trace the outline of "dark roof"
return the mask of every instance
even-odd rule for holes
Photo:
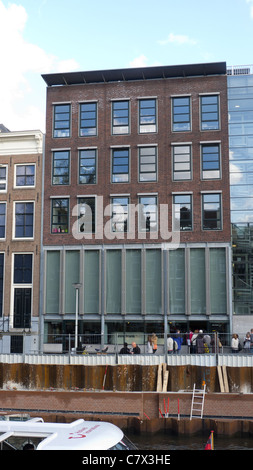
[[[0,132],[2,133],[6,133],[11,131],[2,124],[0,124]]]
[[[219,62],[217,63],[209,63],[186,65],[165,66],[147,67],[104,70],[93,71],[73,72],[49,74],[43,74],[42,77],[48,86],[73,85],[88,83],[95,83],[121,81],[148,80],[166,78],[172,78],[213,75],[226,75],[226,62]]]

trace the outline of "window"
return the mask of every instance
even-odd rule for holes
[[[35,185],[35,166],[36,165],[33,164],[29,165],[15,165],[15,174],[16,178],[15,185],[17,187],[34,187]]]
[[[190,195],[184,194],[186,195],[174,195],[173,198],[173,225],[175,226],[176,219],[178,222],[179,220],[180,226],[180,231],[191,231],[193,227],[192,220],[192,196]]]
[[[51,229],[52,233],[68,233],[69,217],[69,200],[66,198],[58,198],[56,199],[52,199],[52,224]]]
[[[14,257],[14,284],[31,284],[32,282],[32,254],[15,254]]]
[[[112,182],[116,183],[125,182],[129,182],[129,149],[113,149],[112,152]]]
[[[78,198],[78,210],[79,232],[86,233],[95,233],[95,225],[96,219],[95,221],[96,207],[96,201],[95,197],[81,197],[83,198]]]
[[[192,178],[191,169],[191,146],[189,145],[181,145],[177,146],[173,146],[172,148],[173,156],[173,179],[174,181],[181,180],[188,180]]]
[[[112,102],[112,134],[128,134],[129,132],[129,101],[114,101],[116,102]]]
[[[220,145],[218,144],[214,144],[208,145],[204,144],[201,146],[202,156],[202,178],[205,179],[210,179],[219,178],[221,177],[220,164]]]
[[[0,192],[6,192],[7,190],[7,165],[1,165],[0,168]]]
[[[221,230],[221,194],[209,193],[211,194],[204,194],[202,195],[203,225],[203,230]]]
[[[54,151],[53,154],[52,176],[52,184],[55,185],[64,185],[69,184],[69,178],[70,156],[70,152],[68,151]]]
[[[143,196],[139,197],[139,231],[146,232],[157,231],[158,229],[158,220],[157,201],[157,197],[155,196]]]
[[[97,153],[96,149],[87,149],[83,150],[79,150],[79,184],[94,184],[97,182],[96,179],[96,153]]]
[[[14,274],[13,278],[14,290],[14,320],[13,324],[14,328],[31,328],[32,295],[32,272],[33,254],[14,254]]]
[[[201,130],[218,130],[219,128],[219,96],[217,95],[208,95],[206,96],[201,96]]]
[[[4,202],[5,203],[0,203],[0,239],[4,239],[5,238],[6,222],[6,203]]]
[[[157,148],[155,147],[143,147],[139,148],[139,181],[141,182],[152,181],[157,181]]]
[[[3,301],[4,283],[4,253],[0,253],[0,317],[2,317],[3,313]]]
[[[53,137],[70,137],[70,110],[71,108],[70,104],[60,104],[54,106],[54,122],[53,133]]]
[[[33,238],[34,228],[33,229],[34,221],[34,202],[15,202],[15,238]]]
[[[175,132],[191,131],[191,128],[190,103],[190,97],[174,97],[176,98],[172,98],[172,130]]]
[[[127,197],[113,197],[111,203],[112,201],[112,231],[115,232],[127,232],[128,228],[128,212],[129,198]]]
[[[139,132],[142,133],[150,133],[157,132],[157,128],[156,107],[156,99],[141,99],[139,102]]]
[[[83,103],[81,104],[80,105],[80,136],[89,136],[96,136],[97,134],[97,103]]]

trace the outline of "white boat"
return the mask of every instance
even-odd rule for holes
[[[25,421],[5,420],[0,420],[0,450],[97,450],[120,450],[137,449],[118,427],[108,422],[87,421],[79,419],[71,423],[50,423],[44,422],[42,418],[33,418]]]

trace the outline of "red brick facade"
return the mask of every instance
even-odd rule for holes
[[[168,204],[168,230],[172,231],[171,222],[172,192],[191,192],[193,199],[193,210],[194,230],[181,233],[181,242],[230,242],[229,160],[228,144],[227,91],[227,75],[214,75],[194,77],[103,83],[47,87],[46,143],[45,154],[45,197],[44,220],[44,245],[73,245],[78,243],[71,233],[71,228],[76,219],[72,214],[72,210],[77,202],[77,195],[89,195],[103,196],[104,209],[110,202],[110,194],[129,194],[131,204],[138,205],[138,193],[152,194],[158,193],[158,204]],[[201,225],[201,194],[205,191],[222,191],[223,230],[203,231]],[[201,174],[200,142],[215,142],[221,142],[222,179],[202,181]],[[175,182],[172,177],[172,143],[192,143],[192,180]],[[138,183],[138,145],[155,144],[158,150],[158,177],[157,182]],[[220,96],[220,130],[200,131],[200,95],[216,93]],[[97,147],[98,168],[96,184],[78,185],[78,148]],[[176,96],[191,95],[191,110],[192,130],[185,132],[172,132],[172,123],[171,97]],[[52,234],[50,225],[51,221],[51,197],[70,197],[70,233]],[[111,147],[130,146],[130,183],[111,183]],[[157,133],[138,134],[138,104],[139,98],[157,97]],[[97,136],[89,137],[79,137],[79,102],[96,101],[98,108],[98,129]],[[51,185],[52,165],[52,149],[70,149],[70,185]],[[111,135],[111,106],[114,99],[130,101],[130,131],[128,135]],[[71,138],[52,138],[53,120],[53,108],[56,103],[71,103]],[[96,241],[94,234],[92,239],[80,242],[89,244],[100,243],[108,243],[107,239]],[[154,241],[159,243],[165,241],[160,237]],[[136,221],[136,237],[134,241],[138,242],[137,225]],[[125,237],[124,243],[133,243]],[[118,239],[109,241],[109,243],[118,243]],[[104,222],[110,219],[105,217]]]

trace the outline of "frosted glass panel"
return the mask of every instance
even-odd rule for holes
[[[75,313],[76,308],[75,303],[75,288],[73,287],[73,283],[79,283],[80,261],[80,255],[79,251],[67,251],[65,261],[65,313]]]
[[[191,296],[191,314],[206,314],[206,294],[205,271],[205,249],[190,249],[190,276],[191,290],[190,288]]]
[[[126,313],[131,313],[135,314],[136,313],[141,314],[141,250],[127,250],[126,253]]]
[[[121,313],[121,251],[117,250],[107,250],[106,257],[106,309],[107,313]]]
[[[225,249],[216,249],[212,248],[210,251],[210,291],[211,309],[211,313],[218,314],[225,314],[227,309],[226,292],[226,254]]]
[[[60,279],[60,251],[48,251],[47,254],[46,277],[46,313],[59,313],[59,301]]]
[[[161,288],[162,284],[161,277],[161,250],[154,250],[146,250],[146,313],[149,314],[153,313],[156,314],[162,313],[161,300]]]
[[[185,249],[177,249],[169,252],[169,305],[170,313],[185,313]]]
[[[100,273],[99,266],[99,250],[92,251],[85,251],[84,262],[84,313],[99,313],[99,271]]]

